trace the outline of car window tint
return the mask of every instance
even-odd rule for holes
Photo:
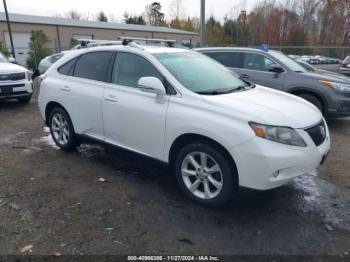
[[[112,52],[104,51],[94,52],[84,54],[80,57],[75,66],[74,72],[74,76],[77,77],[89,79],[99,81],[103,81],[107,82],[108,71],[109,67],[109,63],[112,56]]]
[[[129,53],[118,53],[116,58],[112,76],[112,83],[114,83],[122,85],[136,88],[139,80],[142,77],[147,77],[151,76],[160,79],[164,84],[164,78],[152,64],[145,59],[137,55]]]
[[[73,59],[69,61],[63,65],[58,69],[58,71],[60,74],[67,75],[71,76],[73,73],[73,71],[74,65],[77,59],[75,59],[77,58]]]
[[[270,65],[275,64],[272,60],[264,56],[259,54],[250,53],[246,53],[244,54],[243,67],[245,69],[261,71],[265,71],[268,72],[269,70]]]
[[[214,59],[222,64],[227,67],[239,68],[241,67],[241,63],[240,60],[241,54],[236,52],[209,52],[204,54]]]

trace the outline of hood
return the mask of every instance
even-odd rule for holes
[[[348,84],[350,84],[350,79],[347,77],[336,73],[325,71],[317,70],[319,71],[314,72],[300,73],[301,76],[306,76],[304,77],[312,78],[316,80],[321,80],[333,82]]]
[[[330,78],[334,77],[339,79],[345,83],[350,83],[350,78],[344,75],[338,73],[325,70],[320,69],[315,72],[318,73],[320,75],[327,77],[332,77]]]
[[[322,113],[312,104],[296,96],[261,86],[256,86],[254,89],[222,95],[206,96],[202,96],[205,102],[218,106],[223,107],[231,111],[233,115],[247,119],[249,121],[253,121],[265,124],[281,126],[286,126],[294,128],[305,128],[316,124],[322,120]]]
[[[0,72],[1,74],[6,73],[17,73],[28,71],[27,69],[19,65],[11,63],[7,62],[9,63],[0,63]]]

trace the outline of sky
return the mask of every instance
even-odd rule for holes
[[[9,12],[25,14],[49,16],[63,15],[72,9],[94,18],[96,13],[102,10],[106,13],[110,20],[121,21],[125,11],[132,14],[141,14],[144,10],[145,6],[151,3],[153,0],[71,0],[7,0],[7,7]],[[212,15],[221,20],[226,14],[235,16],[243,9],[248,11],[260,0],[206,0],[206,17]],[[199,17],[200,0],[183,0],[184,7],[186,16],[195,16]],[[163,11],[166,15],[166,18],[169,19],[169,7],[172,0],[157,0],[161,3]],[[0,3],[0,11],[4,10],[2,3]]]

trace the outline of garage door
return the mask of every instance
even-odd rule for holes
[[[31,33],[23,32],[13,32],[12,34],[15,51],[16,59],[17,63],[21,64],[22,65],[26,65],[26,60],[28,56],[29,50],[29,45],[30,41]],[[10,40],[8,32],[4,32],[6,46],[10,51],[11,47]]]

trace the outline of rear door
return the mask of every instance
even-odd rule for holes
[[[60,87],[61,96],[64,97],[65,106],[73,122],[76,133],[87,135],[99,139],[104,139],[102,108],[103,93],[105,85],[109,80],[110,68],[110,64],[114,55],[113,51],[97,51],[83,54],[77,60],[73,66],[71,76],[66,77]]]
[[[242,67],[239,71],[240,77],[256,84],[280,90],[284,90],[285,79],[286,75],[286,71],[280,73],[270,72],[269,69],[272,64],[276,64],[280,66],[280,64],[276,62],[267,56],[258,53],[248,52],[243,52],[243,63]]]

